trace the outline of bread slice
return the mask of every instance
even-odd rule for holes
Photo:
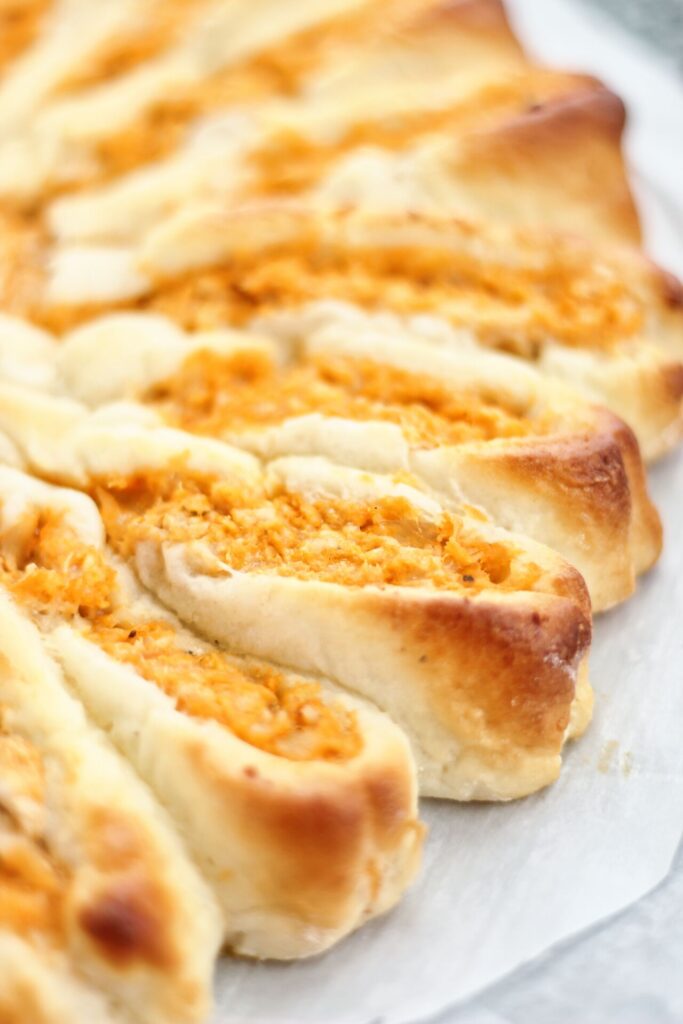
[[[359,310],[352,328],[341,322],[310,332],[299,344],[283,345],[243,332],[226,330],[186,335],[169,321],[149,314],[117,314],[98,318],[48,347],[44,376],[68,394],[92,406],[125,399],[140,402],[168,425],[226,440],[269,460],[282,455],[323,455],[338,463],[372,471],[414,473],[449,504],[481,507],[500,526],[529,535],[555,549],[580,570],[588,585],[594,610],[602,610],[630,595],[637,574],[652,566],[661,549],[661,525],[649,498],[640,454],[630,429],[606,410],[591,406],[511,357],[478,349],[434,348],[426,365],[423,344],[399,324],[376,323]]]
[[[327,213],[283,203],[230,210],[211,206],[189,208],[152,231],[139,249],[91,249],[84,246],[62,251],[54,265],[40,315],[62,330],[117,304],[165,315],[191,331],[252,322],[260,330],[280,330],[289,317],[298,336],[309,322],[321,323],[316,303],[334,299],[342,306],[394,312],[402,318],[428,315],[429,330],[419,332],[425,341],[456,348],[475,343],[529,360],[547,377],[560,379],[591,399],[607,405],[634,429],[646,457],[653,458],[672,448],[681,435],[683,383],[683,306],[679,284],[636,254],[612,247],[601,250],[565,236],[489,227],[459,220],[347,212]]]
[[[117,242],[134,240],[173,210],[204,198],[235,202],[247,199],[304,195],[334,206],[422,210],[563,229],[602,239],[638,241],[638,220],[626,177],[620,146],[624,115],[622,102],[599,83],[588,77],[531,69],[490,81],[473,91],[454,78],[452,96],[447,85],[418,92],[385,82],[375,95],[364,87],[360,96],[342,89],[335,92],[335,102],[316,91],[277,105],[265,104],[216,116],[161,159],[110,180],[55,199],[45,209],[48,229],[60,244],[77,241]],[[397,65],[403,83],[406,71]]]
[[[0,405],[0,428],[9,433],[34,471],[69,480],[97,495],[112,546],[135,566],[142,582],[194,629],[229,648],[327,678],[389,712],[408,733],[420,770],[423,793],[460,799],[506,799],[532,792],[557,777],[564,740],[585,728],[591,705],[585,661],[590,638],[590,607],[581,576],[550,549],[492,526],[487,520],[446,510],[435,498],[398,478],[338,466],[322,458],[294,457],[274,461],[265,472],[252,456],[217,441],[134,420],[126,408],[85,416],[78,404],[16,389],[12,402],[5,384]]]
[[[43,646],[40,633],[3,588],[0,599],[0,1006],[4,1020],[59,1022],[66,1020],[173,1022],[204,1022],[209,1011],[213,967],[220,940],[218,908],[162,809],[101,732],[86,719],[81,706],[67,690],[62,674]],[[17,550],[24,498],[22,474],[3,468],[2,540],[3,562]]]
[[[316,95],[315,109],[326,108],[330,118],[341,93],[358,107],[361,96],[396,94],[399,80],[404,109],[439,85],[453,94],[472,92],[496,76],[526,63],[498,0],[459,0],[445,5],[439,0],[300,0],[294,5],[273,0],[202,0],[188,5],[159,0],[124,0],[106,17],[95,17],[89,0],[56,0],[50,17],[19,60],[8,64],[0,90],[0,127],[5,129],[0,149],[0,194],[8,204],[27,207],[57,190],[74,189],[157,159],[179,146],[202,119],[221,111],[272,101],[281,96]]]
[[[202,195],[290,194],[318,187],[334,201],[428,205],[464,214],[528,220],[636,242],[640,232],[619,149],[624,110],[619,100],[592,78],[540,69],[525,58],[499,3],[486,0],[442,4],[421,0],[314,2],[275,12],[264,0],[251,6],[211,2],[183,6],[146,0],[134,10],[120,11],[117,22],[97,24],[94,38],[67,38],[79,12],[57,4],[27,47],[25,65],[10,71],[10,95],[18,96],[27,126],[6,144],[2,164],[4,203],[48,203],[48,223],[60,239],[110,240],[133,236],[172,208]],[[199,61],[208,25],[224,18],[224,50]],[[66,56],[42,76],[36,70],[60,41]],[[27,77],[42,82],[39,94],[27,93]],[[50,200],[55,187],[78,194]]]
[[[248,196],[309,194],[333,206],[460,216],[514,225],[566,231],[603,244],[607,241],[630,244],[640,242],[639,220],[627,176],[622,150],[625,109],[621,100],[596,79],[586,77],[534,69],[502,78],[470,102],[414,110],[396,123],[390,119],[359,123],[348,130],[344,145],[314,144],[293,125],[264,140],[251,158],[260,174],[253,185],[247,178],[241,189]],[[79,213],[79,197],[54,208],[65,228],[69,213]],[[96,209],[92,207],[92,224],[96,224]]]
[[[149,597],[103,545],[101,520],[95,505],[83,494],[51,486],[16,471],[0,468],[0,490],[4,519],[1,583],[14,600],[3,599],[19,636],[39,627],[44,647],[57,661],[89,712],[155,791],[172,816],[218,899],[223,913],[225,942],[237,952],[261,957],[292,958],[318,953],[370,918],[392,907],[417,870],[423,829],[417,819],[415,771],[406,739],[389,720],[355,698],[338,695],[331,685],[280,670],[273,665],[226,656],[191,633]]]

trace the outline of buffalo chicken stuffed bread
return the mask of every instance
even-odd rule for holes
[[[5,318],[0,335],[0,359],[4,358],[5,378],[68,394],[93,406],[122,399],[138,401],[167,425],[237,444],[266,459],[292,454],[323,455],[336,462],[377,472],[412,472],[449,503],[476,505],[502,526],[529,535],[559,551],[582,572],[588,584],[594,610],[602,610],[631,594],[636,574],[650,567],[660,551],[661,533],[658,517],[649,499],[637,445],[629,429],[607,410],[595,408],[511,357],[474,349],[444,348],[434,352],[425,368],[423,345],[397,323],[330,324],[289,346],[244,332],[223,330],[186,335],[170,321],[154,315],[118,314],[97,318],[66,336],[60,345],[36,332],[29,338],[24,323]]]
[[[293,331],[301,330],[300,310],[319,301],[333,299],[369,310],[383,309],[404,316],[427,313],[455,329],[439,334],[439,343],[456,346],[472,341],[534,363],[539,371],[610,407],[634,429],[645,455],[652,458],[672,448],[681,435],[683,389],[683,303],[680,285],[633,253],[608,248],[601,252],[579,240],[528,230],[488,229],[478,224],[442,218],[355,213],[326,214],[284,204],[229,212],[216,207],[189,208],[150,232],[128,264],[119,249],[121,280],[138,307],[165,314],[190,329],[256,321],[263,331],[283,312],[292,312]],[[83,249],[72,261],[56,262],[47,289],[48,308],[67,298],[62,314],[79,307],[72,274],[88,251]]]
[[[102,735],[85,721],[80,705],[67,694],[56,665],[40,651],[40,641],[3,594],[1,605],[3,644],[0,715],[0,1018],[9,1024],[58,1024],[79,1020],[102,1024],[146,1021],[201,1022],[210,1007],[213,963],[220,939],[218,910],[158,805]],[[16,646],[28,642],[23,659]]]
[[[291,11],[271,2],[194,4],[148,2],[119,7],[112,22],[91,18],[74,38],[67,33],[77,14],[89,16],[87,0],[78,10],[71,4],[53,4],[50,17],[0,91],[0,116],[4,112],[6,142],[0,144],[0,195],[8,210],[44,208],[46,226],[60,238],[118,238],[137,231],[164,211],[202,195],[313,194],[338,202],[407,203],[486,217],[493,208],[498,219],[524,220],[629,242],[639,240],[639,226],[621,156],[622,102],[595,79],[541,68],[524,56],[497,0],[464,0],[448,4],[432,0],[344,0],[298,4]],[[33,112],[25,127],[16,121],[21,110]],[[41,66],[40,92],[29,80]],[[62,44],[59,55],[53,53],[55,34]]]
[[[374,474],[306,456],[277,459],[263,467],[253,456],[224,443],[134,419],[131,409],[111,407],[90,415],[75,403],[5,384],[0,402],[0,423],[34,472],[77,485],[93,494],[100,507],[110,545],[135,568],[143,584],[188,623],[216,643],[308,673],[320,673],[385,710],[407,731],[418,762],[422,793],[463,799],[505,799],[531,792],[556,778],[564,739],[582,732],[590,716],[591,696],[586,675],[586,656],[590,639],[590,607],[585,585],[577,571],[548,548],[494,526],[481,514],[464,515],[450,510],[403,475]],[[510,635],[515,637],[516,658],[509,660]]]
[[[235,111],[246,114],[272,107],[305,111],[329,135],[366,114],[399,116],[435,104],[435,88],[440,89],[438,103],[487,104],[489,90],[505,92],[507,77],[531,67],[496,0],[466,0],[446,5],[438,0],[302,0],[294,6],[273,0],[201,0],[195,3],[121,0],[108,11],[109,17],[96,16],[89,0],[54,0],[43,21],[42,29],[14,62],[8,62],[0,87],[2,193],[10,206],[39,202],[58,190],[80,190],[166,158],[204,127]]]
[[[674,449],[683,433],[683,287],[640,251],[641,229],[621,148],[626,114],[621,100],[593,76],[543,67],[523,49],[499,0],[0,0],[0,1022],[8,1024],[207,1024],[218,952],[288,961],[321,953],[397,904],[417,875],[424,836],[417,796],[505,802],[539,791],[559,777],[567,742],[581,736],[593,713],[588,667],[593,615],[626,599],[661,553],[661,524],[649,496],[644,464]]]
[[[28,301],[18,312],[60,334],[110,309],[131,309],[164,315],[188,330],[254,325],[261,332],[301,337],[311,325],[360,312],[392,312],[401,320],[426,317],[438,329],[418,332],[419,338],[452,348],[478,346],[504,352],[532,365],[540,374],[610,408],[632,427],[647,458],[654,458],[673,448],[681,436],[683,391],[683,304],[680,284],[635,253],[609,246],[599,250],[580,238],[439,217],[328,210],[280,202],[230,208],[219,205],[193,204],[148,231],[136,245],[64,246],[30,275],[31,281],[15,281],[15,295]]]
[[[393,724],[358,700],[336,694],[329,684],[289,673],[267,663],[230,657],[185,629],[146,594],[103,543],[104,530],[97,508],[86,495],[44,484],[9,468],[0,473],[4,529],[0,578],[3,589],[3,651],[9,659],[18,640],[5,639],[5,630],[33,631],[32,641],[51,655],[92,716],[156,792],[173,817],[224,912],[224,941],[237,952],[288,959],[320,951],[368,918],[392,906],[412,877],[418,862],[422,831],[416,817],[416,781],[406,739]]]

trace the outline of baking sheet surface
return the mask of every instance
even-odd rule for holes
[[[561,780],[547,792],[510,806],[460,806],[425,801],[422,811],[431,828],[421,878],[400,907],[385,919],[371,924],[323,957],[289,966],[226,961],[219,970],[216,1023],[323,1024],[404,1024],[425,1018],[485,988],[556,943],[631,904],[665,878],[683,831],[683,538],[683,457],[674,456],[654,469],[651,485],[666,526],[666,550],[659,567],[642,583],[634,600],[597,620],[591,672],[597,698],[595,720],[584,739],[568,751]],[[629,150],[645,213],[650,252],[682,274],[683,87],[647,53],[564,0],[516,0],[511,5],[523,34],[548,61],[594,71],[625,95],[633,112]]]

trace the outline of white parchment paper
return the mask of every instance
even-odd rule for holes
[[[466,806],[426,801],[422,811],[431,828],[421,879],[395,913],[368,926],[323,957],[289,966],[225,961],[218,975],[216,1024],[371,1024],[406,1024],[424,1019],[486,987],[561,940],[633,903],[666,876],[683,831],[683,460],[676,456],[655,468],[652,487],[665,521],[667,540],[664,558],[628,604],[597,620],[591,671],[597,697],[596,715],[588,735],[568,752],[562,778],[551,790],[510,806]],[[683,239],[678,231],[683,189],[683,89],[674,77],[625,37],[586,16],[581,6],[562,0],[510,0],[522,34],[548,61],[596,72],[626,97],[632,112],[629,150],[643,201],[650,250],[663,262],[683,274]]]

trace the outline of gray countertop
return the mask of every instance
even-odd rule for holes
[[[624,27],[643,41],[657,48],[665,60],[673,65],[679,74],[683,75],[683,0],[580,0],[584,3],[600,10],[616,20]]]

